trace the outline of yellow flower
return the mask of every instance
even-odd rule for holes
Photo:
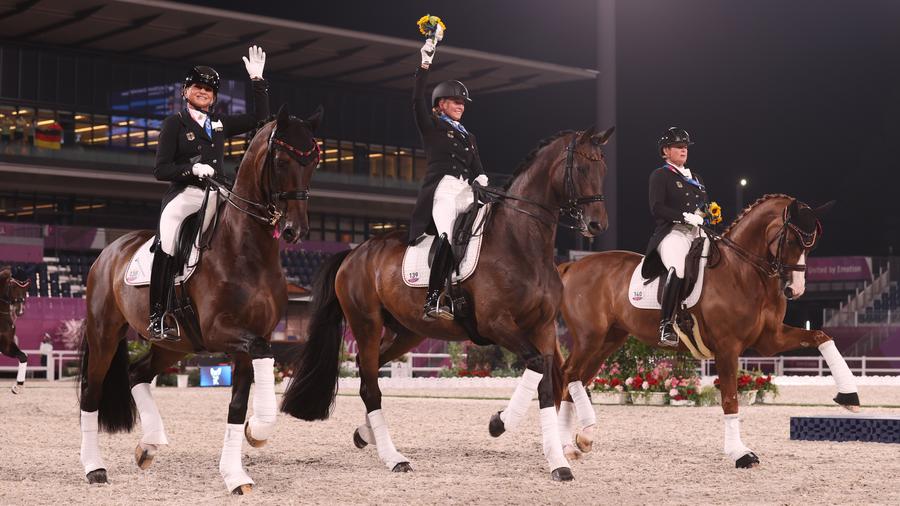
[[[439,17],[428,14],[420,18],[417,22],[418,27],[421,34],[426,35],[430,35],[434,32],[426,28],[430,25],[441,25],[442,30],[446,30],[446,26]]]
[[[721,211],[721,207],[715,202],[711,202],[709,206],[709,212],[711,217],[709,222],[712,224],[719,224],[722,220]]]

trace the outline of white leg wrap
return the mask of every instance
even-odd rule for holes
[[[540,419],[543,441],[543,450],[551,471],[563,467],[571,467],[563,454],[559,433],[556,408],[550,407],[540,409]]]
[[[360,425],[357,429],[359,435],[366,443],[371,444],[375,444],[375,437],[371,427],[369,424],[369,420],[367,416],[364,424]]]
[[[561,444],[565,445],[573,443],[573,425],[575,410],[574,404],[572,402],[562,401],[558,413],[558,425]]]
[[[164,428],[163,422],[157,407],[151,395],[149,383],[141,383],[134,386],[131,391],[137,408],[139,412],[143,435],[141,439],[142,448],[149,450],[156,450],[155,446],[168,444],[167,438]],[[147,445],[154,445],[153,449],[147,446]]]
[[[274,358],[252,359],[255,386],[252,399],[253,413],[249,421],[251,437],[261,441],[268,439],[274,431],[276,420],[276,404],[274,372]]]
[[[81,426],[82,440],[80,454],[80,458],[86,475],[92,471],[99,469],[105,469],[106,467],[100,455],[98,435],[99,430],[98,411],[90,412],[81,411]]]
[[[856,380],[839,351],[837,349],[833,341],[829,340],[821,344],[818,348],[828,365],[833,377],[839,393],[858,393]]]
[[[740,420],[738,414],[726,414],[724,417],[724,425],[725,431],[723,452],[728,455],[734,462],[752,451],[743,444],[740,435]]]
[[[582,428],[592,428],[596,423],[596,414],[589,398],[581,381],[575,381],[568,384],[567,388],[573,401],[578,418],[578,421]]]
[[[225,434],[222,452],[220,459],[219,466],[220,473],[224,480],[227,490],[231,492],[242,485],[249,484],[254,484],[254,482],[244,470],[242,465],[241,456],[242,444],[244,440],[243,424],[227,424]]]
[[[391,439],[388,428],[381,409],[368,413],[367,417],[372,431],[379,458],[384,462],[388,469],[392,470],[398,463],[409,462],[409,460],[397,451]]]
[[[534,397],[543,374],[527,369],[526,369],[519,382],[507,406],[500,415],[501,420],[503,421],[505,430],[510,431],[515,429],[524,417]]]
[[[24,383],[26,377],[27,361],[25,362],[19,362],[18,367],[16,379],[17,383]]]

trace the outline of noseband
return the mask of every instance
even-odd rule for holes
[[[257,202],[242,197],[234,193],[225,185],[213,179],[208,180],[224,197],[227,203],[239,211],[260,221],[272,227],[277,226],[284,214],[287,202],[291,200],[307,201],[311,198],[309,189],[290,191],[280,191],[275,188],[275,154],[280,150],[285,152],[303,167],[313,164],[317,166],[321,159],[321,151],[317,142],[313,138],[313,147],[308,150],[302,150],[277,137],[277,122],[272,130],[267,143],[267,150],[262,171],[266,186],[264,190],[265,203]]]

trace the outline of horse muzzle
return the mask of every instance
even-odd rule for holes
[[[592,236],[600,234],[604,232],[608,229],[608,223],[602,223],[595,221],[591,221],[588,225],[587,229],[591,234]]]
[[[794,289],[790,286],[785,286],[783,289],[783,293],[785,297],[789,300],[794,300]]]

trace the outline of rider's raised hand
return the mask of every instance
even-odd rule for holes
[[[436,44],[442,40],[444,30],[440,23],[438,23],[437,28],[436,26],[434,37],[435,41],[435,45]]]
[[[197,163],[192,166],[192,173],[196,176],[200,178],[204,178],[214,176],[215,172],[214,168],[207,164]]]
[[[265,65],[266,55],[262,48],[254,45],[248,49],[248,56],[243,58],[244,63],[249,76],[252,79],[262,79],[264,67]]]
[[[420,51],[421,55],[421,66],[424,68],[428,68],[431,64],[434,56],[435,48],[435,42],[431,38],[427,38],[425,42]]]
[[[702,225],[704,221],[702,217],[696,214],[684,212],[683,215],[683,221],[688,224],[696,226]]]

